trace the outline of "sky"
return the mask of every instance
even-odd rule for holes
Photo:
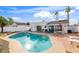
[[[37,22],[45,20],[46,21],[55,21],[56,20],[54,14],[52,14],[56,11],[60,12],[59,13],[58,17],[60,21],[61,20],[66,19],[67,18],[66,14],[64,10],[66,7],[67,6],[0,6],[0,16],[3,16],[7,18],[7,17],[11,17],[14,21],[19,22]],[[73,24],[74,24],[79,22],[79,7],[77,6],[70,6],[71,9],[70,14],[70,23]]]

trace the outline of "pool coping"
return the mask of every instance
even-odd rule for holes
[[[48,49],[42,52],[38,52],[38,53],[62,53],[61,51],[59,52],[55,50],[55,46],[57,46],[57,44],[56,45],[54,44],[55,43],[55,40],[53,41],[51,34],[47,34],[47,33],[45,33],[43,34],[43,33],[39,33],[37,32],[37,33],[36,32],[28,32],[28,33],[41,34],[41,35],[47,35],[49,38],[52,45],[53,46]],[[11,40],[9,37],[10,36],[18,33],[13,33],[13,34],[11,34],[6,37],[8,40]],[[25,52],[24,53],[37,53],[37,52],[29,52],[24,50]],[[16,43],[20,44],[20,43],[18,43],[18,41],[12,40],[12,41],[15,41]],[[21,47],[20,45],[19,47]],[[54,51],[52,51],[53,49]],[[19,53],[21,53],[20,51]],[[19,32],[20,33],[20,32]],[[26,33],[27,33],[27,32]],[[53,47],[54,46],[54,47]],[[23,48],[23,47],[22,47]],[[64,49],[63,49],[64,50]],[[51,51],[50,50],[51,50]],[[52,52],[51,51],[52,51]],[[64,51],[63,51],[64,52]],[[15,52],[14,53],[15,53]]]
[[[11,40],[11,38],[9,38],[10,36],[17,34],[17,33],[14,33],[7,36],[6,37],[9,40],[16,42],[20,45],[21,48],[23,48],[20,43],[17,40]],[[28,33],[40,34],[40,35],[45,35],[49,37],[49,39],[52,39],[49,34],[41,34],[41,33],[28,32]],[[51,47],[49,49],[46,50],[41,52],[38,52],[38,53],[46,53],[46,51],[48,51]],[[28,52],[28,53],[32,53],[32,52],[25,51],[25,53]],[[53,43],[50,40],[51,44]],[[33,52],[33,53],[37,53],[37,52]],[[19,32],[20,33],[20,32]],[[27,32],[26,33],[27,33]]]

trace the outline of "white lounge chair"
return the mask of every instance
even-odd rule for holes
[[[70,42],[72,42],[79,43],[79,37],[77,36],[69,36],[70,40]]]

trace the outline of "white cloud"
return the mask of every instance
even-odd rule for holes
[[[49,13],[51,12],[45,11],[41,11],[39,12],[34,14],[34,17],[42,17],[40,18],[46,17],[51,18],[53,16]]]
[[[60,14],[58,15],[62,16],[66,15],[65,12],[62,11],[58,13]]]
[[[19,17],[10,17],[16,22],[26,22]]]
[[[53,15],[48,11],[42,11],[38,12],[33,15],[35,19],[36,18],[35,22],[36,21],[39,20],[39,21],[43,21],[44,20],[49,22],[50,21],[54,21],[55,20]]]
[[[70,14],[75,12],[76,11],[72,10],[71,9]]]
[[[16,17],[12,17],[12,19],[17,20],[22,18]]]

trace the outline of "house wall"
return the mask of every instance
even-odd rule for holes
[[[62,26],[62,31],[60,32],[64,33],[67,33],[68,29],[68,24],[61,24]],[[59,31],[55,31],[55,26],[60,24],[49,24],[53,26],[54,26],[54,33],[58,32]]]
[[[33,22],[35,23],[31,23],[31,31],[37,31],[37,26],[41,26],[42,28],[43,29],[47,23],[45,22]]]
[[[68,24],[63,24],[62,29],[62,33],[68,33]]]
[[[55,26],[60,24],[53,24],[45,25],[49,22],[37,22],[35,23],[31,23],[31,30],[33,31],[37,31],[37,26],[41,26],[43,30],[44,29],[46,25],[47,27],[48,30],[49,28],[49,26],[54,26],[54,31],[55,29]],[[68,24],[62,24],[62,33],[67,33],[68,29]],[[55,33],[56,31],[53,32]]]

